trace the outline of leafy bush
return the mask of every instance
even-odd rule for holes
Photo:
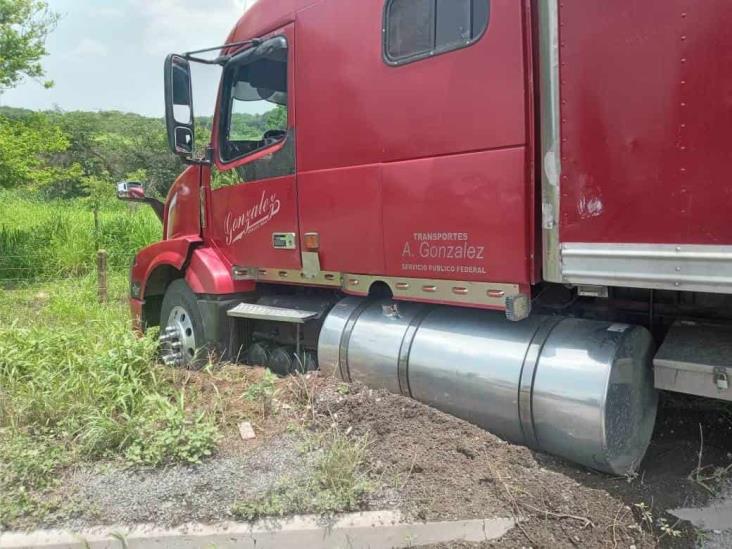
[[[200,463],[202,458],[210,456],[213,452],[217,436],[217,430],[212,420],[201,413],[188,418],[184,406],[184,395],[180,394],[176,403],[158,397],[151,415],[147,416],[137,430],[135,439],[126,451],[126,458],[132,463],[155,466],[170,462],[179,462],[193,464]]]
[[[68,139],[61,129],[52,123],[45,115],[34,113],[16,120],[0,115],[0,188],[9,188],[20,185],[28,186],[49,184],[54,180],[68,176],[67,169],[51,165],[46,161],[47,155],[64,151],[69,145]],[[0,67],[3,59],[0,55]]]
[[[276,393],[276,386],[277,376],[269,370],[265,370],[261,380],[249,386],[243,396],[245,399],[258,404],[263,417],[267,417],[273,412],[273,400]]]
[[[43,496],[43,491],[57,484],[56,469],[68,461],[68,456],[60,446],[42,436],[31,437],[23,434],[13,433],[0,429],[0,502],[0,528],[6,527],[19,517],[31,513],[47,512],[55,507],[57,503]]]

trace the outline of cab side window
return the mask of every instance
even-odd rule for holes
[[[477,41],[487,29],[490,16],[490,0],[387,0],[384,18],[384,57],[387,63],[394,65],[403,64],[468,46]]]
[[[235,58],[226,69],[224,75],[224,94],[222,98],[223,113],[221,118],[220,153],[222,162],[228,162],[241,158],[286,139],[288,122],[288,69],[287,65],[288,51],[283,37],[278,47],[268,48],[261,54],[254,51],[248,54],[244,52],[239,62]]]

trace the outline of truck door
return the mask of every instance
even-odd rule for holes
[[[214,163],[210,211],[210,237],[213,243],[234,266],[244,268],[300,269],[301,263],[297,233],[298,227],[294,126],[293,59],[294,25],[288,25],[269,35],[260,45],[246,49],[232,58],[224,68],[219,103],[212,132]]]
[[[533,152],[527,129],[527,94],[532,93],[527,78],[527,3],[512,0],[470,1],[361,0],[324,2],[298,14],[298,180],[301,232],[319,234],[320,267],[325,271],[374,276],[405,288],[397,296],[413,299],[435,299],[432,284],[410,283],[408,279],[439,279],[453,281],[442,301],[449,302],[471,283],[487,284],[491,287],[475,286],[462,303],[494,306],[518,284],[532,283],[534,223],[531,164]],[[511,285],[498,291],[500,298],[487,297],[497,283]]]

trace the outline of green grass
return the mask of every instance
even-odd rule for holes
[[[162,230],[160,222],[149,207],[142,205],[131,205],[111,199],[103,203],[99,211],[99,228],[95,228],[94,215],[91,207],[84,199],[47,201],[31,193],[0,190],[0,284],[16,284],[24,281],[57,279],[87,274],[94,271],[96,251],[104,248],[109,254],[110,267],[126,272],[136,251],[160,238]]]
[[[52,496],[47,492],[57,484],[58,480],[54,473],[61,466],[68,462],[69,456],[61,447],[43,436],[30,436],[22,434],[12,434],[0,428],[0,533],[3,528],[28,515],[42,516],[61,507],[60,499]]]
[[[18,524],[23,517],[39,517],[53,508],[48,492],[53,489],[66,464],[104,459],[123,460],[130,464],[156,466],[171,463],[196,463],[213,452],[218,435],[213,416],[187,408],[187,397],[156,363],[156,333],[139,338],[132,334],[126,296],[128,269],[133,255],[142,247],[160,238],[161,225],[149,208],[108,200],[100,206],[97,229],[90,204],[85,199],[46,201],[31,193],[0,191],[0,529]],[[109,252],[109,304],[98,304],[96,292],[95,257],[99,247]]]
[[[125,298],[126,274],[114,272],[110,278],[110,294],[116,297],[108,306],[97,303],[95,278],[91,276],[0,291],[0,528],[15,526],[22,517],[41,516],[54,508],[46,491],[52,488],[66,464],[103,459],[124,460],[128,463],[153,466],[169,463],[196,463],[214,452],[218,431],[213,416],[191,410],[186,406],[187,394],[174,386],[155,363],[156,346],[154,332],[141,339],[132,334]]]

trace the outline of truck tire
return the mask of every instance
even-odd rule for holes
[[[166,364],[184,367],[190,369],[199,369],[206,365],[208,359],[208,355],[202,316],[198,306],[196,297],[183,278],[172,282],[166,291],[162,304],[161,313],[161,352]]]

